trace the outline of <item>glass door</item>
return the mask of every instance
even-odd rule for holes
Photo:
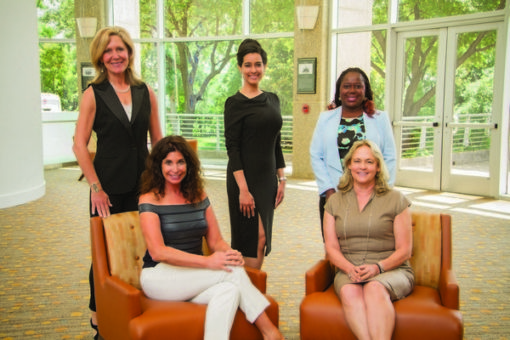
[[[495,24],[452,28],[448,29],[447,70],[444,121],[442,180],[441,190],[488,196],[494,196],[498,194],[497,187],[499,172],[498,146],[500,145],[500,132],[497,122],[500,115],[495,99],[496,92],[495,87],[498,78],[497,71],[496,53],[498,26]]]
[[[398,33],[397,44],[396,87],[397,91],[396,104],[397,113],[394,124],[397,143],[400,147],[397,157],[397,185],[488,196],[497,196],[498,170],[497,144],[499,145],[498,117],[495,85],[498,79],[496,53],[498,25],[488,25],[435,29],[416,32]]]
[[[396,81],[395,107],[396,111],[394,124],[396,143],[400,148],[397,152],[397,165],[396,184],[401,186],[414,187],[433,190],[440,190],[441,180],[441,160],[443,129],[444,82],[447,33],[446,29],[399,33],[397,40]]]

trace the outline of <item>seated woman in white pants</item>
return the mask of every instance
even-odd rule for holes
[[[204,189],[204,185],[200,173],[200,163],[196,154],[187,142],[180,136],[167,136],[155,145],[148,159],[146,169],[142,176],[142,183],[139,207],[142,231],[148,248],[144,260],[144,267],[141,274],[141,283],[144,293],[150,298],[159,300],[188,301],[208,305],[206,315],[204,340],[229,339],[230,331],[237,309],[241,308],[249,321],[257,326],[265,339],[283,339],[282,335],[264,311],[269,304],[264,295],[253,286],[243,267],[244,260],[240,252],[232,249],[222,238],[217,221]],[[202,239],[205,236],[212,255],[204,256],[202,252]]]

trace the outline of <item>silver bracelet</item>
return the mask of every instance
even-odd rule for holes
[[[284,177],[280,177],[279,180],[279,182],[286,181],[287,181],[287,179],[284,175]]]

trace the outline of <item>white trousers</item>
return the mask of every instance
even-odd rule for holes
[[[160,263],[152,268],[146,268],[142,269],[140,281],[143,291],[148,297],[156,300],[179,301],[189,301],[200,304],[207,304],[205,325],[204,340],[212,340],[229,339],[231,327],[238,307],[244,312],[248,321],[252,324],[268,306],[269,302],[266,298],[251,282],[243,267],[231,267],[232,273],[220,270],[174,266],[164,263]]]

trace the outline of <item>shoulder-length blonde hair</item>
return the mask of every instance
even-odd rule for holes
[[[108,77],[105,67],[102,61],[103,55],[110,41],[110,37],[114,36],[118,36],[123,42],[125,44],[128,51],[129,59],[129,63],[125,73],[126,82],[132,85],[138,85],[142,83],[142,81],[136,74],[134,70],[134,44],[128,32],[122,27],[115,26],[113,27],[105,27],[98,31],[91,43],[90,48],[91,61],[96,71],[96,76],[90,83],[97,84],[104,82]]]
[[[376,195],[382,195],[391,189],[388,184],[389,174],[383,156],[378,146],[370,140],[360,140],[355,142],[344,159],[344,172],[339,182],[338,189],[344,193],[350,191],[353,187],[353,182],[354,182],[351,171],[349,167],[352,161],[353,155],[356,150],[364,146],[369,147],[377,163],[379,170],[375,176],[375,191]]]

